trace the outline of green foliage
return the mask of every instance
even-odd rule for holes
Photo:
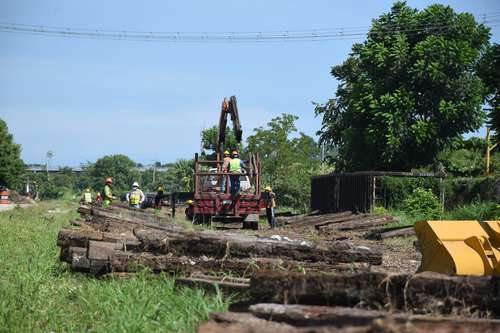
[[[445,205],[448,210],[454,207],[461,206],[477,202],[486,202],[491,201],[496,202],[500,202],[500,177],[477,177],[475,178],[451,178],[445,179],[443,184],[445,199]]]
[[[404,211],[412,215],[421,216],[425,219],[436,219],[440,217],[441,211],[441,206],[439,200],[433,192],[422,188],[418,188],[413,191],[413,193],[403,201],[402,207]]]
[[[38,194],[39,198],[43,200],[60,198],[67,193],[72,193],[79,190],[78,185],[78,178],[74,172],[68,167],[59,168],[59,173],[49,174],[48,177],[46,173],[25,174],[25,177],[31,181],[36,182]]]
[[[283,114],[269,121],[266,128],[261,127],[254,129],[254,133],[247,138],[248,151],[259,153],[262,161],[263,185],[271,185],[276,194],[277,204],[305,209],[309,205],[310,187],[310,177],[318,171],[320,163],[319,148],[314,139],[300,132],[298,133],[294,124],[298,117],[288,114]]]
[[[479,150],[462,149],[454,150],[446,149],[439,154],[438,158],[443,164],[447,173],[451,175],[462,177],[480,176],[484,171],[484,152]]]
[[[415,178],[411,177],[381,177],[381,186],[382,204],[386,207],[396,209],[402,209],[402,203],[413,194],[416,189],[421,188],[431,190],[434,194],[439,194],[439,180],[431,177],[419,177]]]
[[[21,176],[24,172],[25,166],[20,156],[21,152],[21,146],[17,144],[13,141],[13,136],[8,132],[8,128],[6,122],[0,118],[0,186],[5,186],[9,188],[14,188],[18,187],[21,181]]]
[[[190,160],[180,159],[169,169],[167,177],[167,184],[170,191],[180,191],[188,192],[194,190],[194,186],[193,182],[194,178],[194,160]]]
[[[441,219],[448,220],[478,220],[482,221],[487,220],[494,220],[500,218],[500,206],[493,202],[489,202],[476,202],[465,205],[461,205],[451,210],[445,212],[441,217]]]
[[[323,116],[323,124],[319,133],[321,141],[339,147],[339,154],[336,162],[338,170],[406,170],[431,164],[441,150],[462,134],[478,129],[484,121],[484,115],[481,106],[484,94],[482,82],[474,71],[481,54],[488,47],[489,29],[475,22],[473,15],[467,13],[457,14],[448,6],[432,5],[421,11],[409,7],[403,2],[396,2],[390,12],[373,21],[367,40],[362,44],[353,45],[351,54],[343,64],[333,67],[331,73],[340,82],[334,99],[329,100],[325,105],[316,105],[316,114]],[[424,29],[442,25],[443,29]]]
[[[460,138],[454,141],[450,146],[446,148],[438,154],[437,158],[443,165],[448,176],[463,177],[473,177],[482,175],[484,172],[484,157],[487,144],[485,139],[477,137],[472,137],[466,140]],[[492,154],[490,168],[492,172],[499,171],[500,170],[496,164],[496,154]]]
[[[109,155],[99,159],[93,164],[89,163],[83,167],[84,171],[82,173],[79,186],[82,188],[89,186],[94,189],[100,191],[104,186],[104,180],[108,177],[113,177],[113,187],[115,192],[124,192],[129,190],[132,183],[141,179],[139,172],[134,169],[137,164],[125,155]]]
[[[485,87],[486,100],[492,109],[489,114],[489,124],[495,132],[496,139],[500,141],[500,62],[500,44],[492,44],[485,53],[478,67],[478,72],[484,83]]]
[[[57,234],[62,226],[68,226],[68,220],[76,218],[76,207],[72,204],[50,201],[28,209],[21,209],[0,213],[0,232],[3,236],[0,250],[0,332],[171,332],[175,331],[194,332],[196,326],[202,321],[207,320],[210,312],[227,311],[228,301],[219,295],[206,295],[200,290],[185,288],[174,288],[174,279],[165,275],[153,275],[146,271],[126,279],[111,278],[105,279],[97,279],[69,271],[67,265],[59,262],[59,250],[56,244]],[[48,213],[59,207],[59,213]]]
[[[219,126],[215,125],[202,131],[201,133],[202,155],[209,159],[215,159],[216,153],[216,149],[218,137],[218,127]],[[228,127],[226,129],[226,140],[223,145],[223,148],[228,150],[235,149],[241,150],[242,146],[237,144],[236,138],[233,131]]]

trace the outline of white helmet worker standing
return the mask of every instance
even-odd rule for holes
[[[145,196],[143,192],[139,189],[139,183],[135,181],[132,185],[132,190],[126,194],[126,199],[129,203],[130,208],[140,208],[141,204],[145,201]]]

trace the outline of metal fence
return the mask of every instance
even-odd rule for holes
[[[317,210],[323,213],[333,213],[345,211],[362,212],[371,212],[374,208],[377,197],[377,178],[384,176],[405,177],[434,177],[441,178],[445,176],[432,173],[367,171],[365,172],[358,172],[333,174],[311,177],[311,210]]]

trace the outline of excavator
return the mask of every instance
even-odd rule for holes
[[[261,196],[261,166],[259,154],[248,152],[245,163],[247,168],[240,176],[240,193],[236,195],[230,193],[230,181],[229,174],[222,169],[223,163],[223,154],[225,150],[231,150],[237,147],[226,147],[226,130],[229,115],[232,122],[234,135],[238,146],[242,140],[242,130],[240,122],[236,98],[232,96],[228,99],[223,100],[220,113],[218,127],[218,135],[216,143],[216,155],[215,160],[203,160],[195,153],[194,186],[194,198],[186,213],[187,217],[192,219],[193,223],[208,223],[212,221],[229,222],[243,222],[243,228],[258,229],[258,217],[262,203]],[[224,190],[221,187],[223,176],[226,178]]]
[[[418,240],[418,245],[422,253],[422,259],[419,271],[431,271],[451,275],[493,275],[500,276],[500,221],[444,221],[419,221],[414,226]]]

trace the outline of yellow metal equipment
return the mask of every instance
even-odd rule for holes
[[[446,274],[467,275],[500,275],[500,221],[487,221],[483,222],[473,221],[420,221],[415,224],[415,229],[422,255],[420,271],[432,271]]]

